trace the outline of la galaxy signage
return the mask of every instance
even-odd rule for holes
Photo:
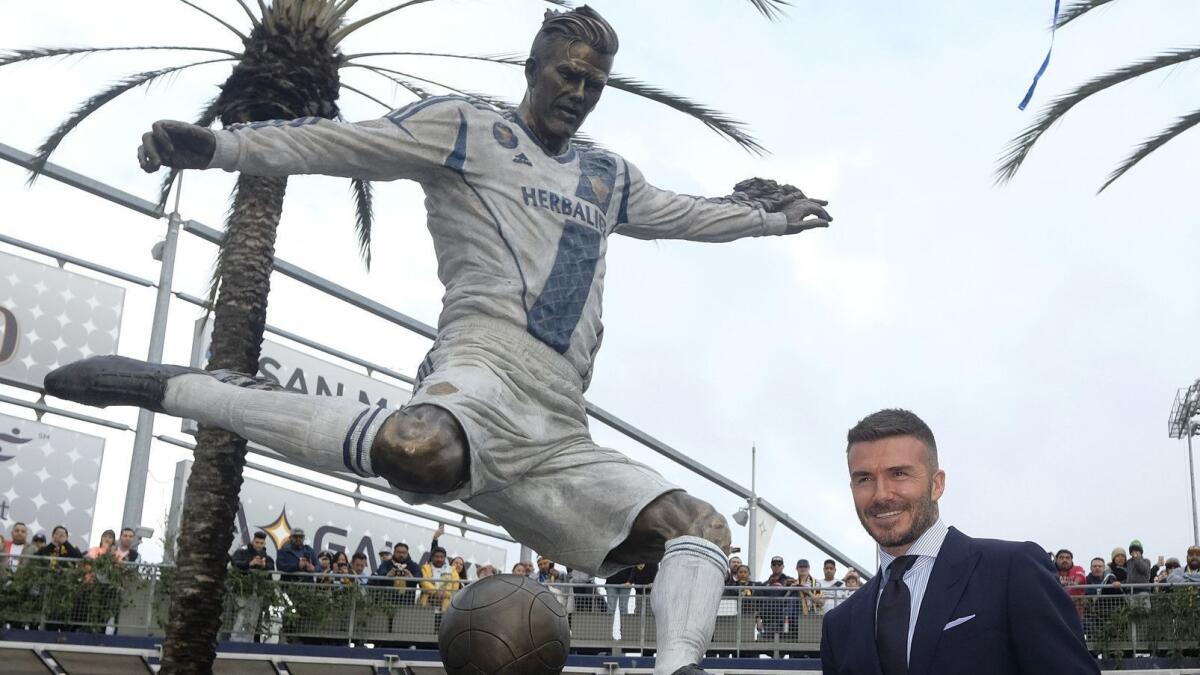
[[[271,541],[268,547],[274,557],[296,527],[305,529],[307,543],[316,550],[345,551],[349,557],[358,552],[366,555],[373,573],[379,564],[378,550],[391,550],[396,542],[409,544],[411,557],[418,560],[428,551],[434,531],[399,519],[319,498],[310,493],[304,493],[246,477],[242,486],[236,520],[236,532],[230,552],[249,544],[254,533],[263,530]],[[447,534],[438,542],[453,555],[459,555],[474,565],[491,564],[506,570],[506,549],[479,541]],[[169,519],[173,531],[177,531],[187,480],[192,462],[186,460],[178,463]]]
[[[124,298],[124,288],[6,253],[0,253],[0,380],[37,389],[42,389],[45,374],[57,367],[93,355],[116,353]]]
[[[267,378],[289,391],[305,394],[325,396],[352,397],[363,403],[397,409],[409,400],[411,393],[408,389],[370,377],[269,340],[263,340],[257,376]],[[192,367],[203,368],[211,353],[211,323],[198,320],[195,327],[191,361]],[[195,422],[184,419],[183,432],[195,433]]]

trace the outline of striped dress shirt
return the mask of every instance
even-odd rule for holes
[[[933,569],[936,558],[949,529],[939,519],[931,526],[910,546],[905,555],[917,556],[917,560],[905,574],[903,580],[910,591],[911,603],[908,631],[908,652],[911,657],[911,647],[921,603]],[[881,594],[885,583],[889,580],[890,567],[896,557],[879,548],[881,582],[879,586]],[[879,598],[877,596],[877,610]]]

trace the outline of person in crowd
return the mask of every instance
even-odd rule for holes
[[[377,576],[387,578],[371,580],[371,585],[390,586],[399,594],[399,604],[412,605],[416,602],[416,590],[418,582],[422,574],[420,565],[410,557],[409,546],[402,541],[393,546],[392,554],[389,560],[381,565],[377,571]]]
[[[526,576],[537,579],[539,568],[532,560],[525,560],[520,562],[526,571]]]
[[[862,587],[863,583],[859,573],[855,568],[850,568],[845,575],[843,580],[845,585],[846,593],[846,597],[855,590]]]
[[[1112,596],[1122,596],[1121,585],[1116,575],[1105,562],[1103,558],[1098,557],[1091,559],[1089,574],[1085,577],[1086,593],[1089,601],[1085,607],[1083,622],[1085,633],[1089,636],[1095,635],[1107,622],[1107,617],[1125,601],[1112,598]],[[1119,569],[1124,574],[1124,567]]]
[[[5,563],[10,571],[15,571],[23,560],[22,556],[34,554],[36,550],[27,540],[29,532],[26,524],[22,522],[17,522],[12,526],[9,539],[4,542],[2,549],[7,557]]]
[[[822,590],[822,595],[824,599],[823,611],[828,612],[838,605],[846,596],[844,580],[836,578],[837,570],[836,561],[827,558],[823,563],[823,577],[817,580],[817,584]]]
[[[730,556],[729,563],[727,574],[726,573],[725,586],[728,587],[733,586],[737,580],[737,570],[743,563],[742,559],[737,556]]]
[[[351,574],[353,575],[349,582],[363,586],[367,585],[370,579],[370,571],[366,554],[359,552],[353,555],[351,559]]]
[[[590,612],[595,611],[597,597],[594,577],[583,570],[568,568],[564,582],[571,584],[570,592],[573,599],[572,605],[573,611],[584,612]]]
[[[497,573],[496,567],[490,564],[481,565],[476,567],[476,580],[481,579],[496,575]]]
[[[610,614],[616,613],[622,616],[628,613],[629,601],[631,595],[632,583],[631,578],[632,568],[624,568],[606,578],[605,600],[607,609]]]
[[[429,562],[423,565],[420,584],[421,592],[419,604],[423,606],[429,606],[438,611],[444,611],[449,605],[452,595],[461,587],[460,578],[457,572],[447,559],[447,554],[445,549],[439,546],[432,549]]]
[[[1074,564],[1072,552],[1066,549],[1061,549],[1055,554],[1054,559],[1060,585],[1065,589],[1068,595],[1072,597],[1078,615],[1082,618],[1084,614],[1085,604],[1084,597],[1086,593],[1085,589],[1079,587],[1086,583],[1086,575],[1081,567]]]
[[[546,582],[541,582],[547,585],[550,592],[559,602],[569,614],[571,610],[570,595],[570,589],[561,584],[562,578],[562,573],[556,568],[551,565],[547,572]]]
[[[736,576],[734,582],[725,592],[725,596],[730,596],[747,598],[753,596],[756,587],[759,585],[752,581],[749,567],[745,565],[741,565],[736,571]]]
[[[648,597],[652,591],[659,569],[659,563],[642,563],[631,568],[630,581],[639,594],[643,594]]]
[[[1180,560],[1175,557],[1170,557],[1166,559],[1154,581],[1157,584],[1166,584],[1172,573],[1181,568]]]
[[[462,556],[454,556],[450,562],[451,566],[454,567],[460,580],[466,580],[468,577],[469,565]]]
[[[335,553],[332,560],[332,568],[331,579],[336,583],[348,584],[349,575],[351,574],[350,561],[348,554],[343,550]]]
[[[112,554],[116,544],[116,534],[113,530],[109,529],[102,532],[99,545],[88,549],[85,557],[91,559],[99,558],[100,556]]]
[[[1143,544],[1136,539],[1129,544],[1129,555],[1126,565],[1127,577],[1126,584],[1150,584],[1157,574],[1157,565],[1153,566],[1144,556]],[[1140,594],[1149,593],[1151,589],[1146,587],[1131,589],[1134,594]]]
[[[550,577],[552,572],[557,573],[557,570],[551,560],[545,557],[539,557],[537,563],[537,575],[533,578],[540,583],[545,584],[550,583]]]
[[[310,582],[315,580],[314,574],[318,571],[318,562],[316,553],[312,547],[305,543],[306,532],[301,528],[294,528],[290,533],[288,540],[279,550],[277,556],[277,569],[283,573],[281,581],[291,581]]]
[[[126,527],[121,530],[117,545],[113,551],[113,555],[120,561],[132,563],[139,561],[139,554],[136,548],[136,534],[133,528]]]
[[[261,531],[256,531],[252,537],[250,543],[236,551],[231,558],[231,564],[236,568],[243,571],[252,571],[271,572],[275,570],[275,560],[267,553],[266,546],[267,535]]]
[[[1128,557],[1124,548],[1120,547],[1115,547],[1110,554],[1110,561],[1107,566],[1113,577],[1112,585],[1116,588],[1121,588],[1121,585],[1127,582],[1128,576],[1127,563]]]
[[[762,582],[758,595],[764,599],[758,604],[762,619],[762,629],[759,634],[759,639],[770,640],[783,633],[789,603],[786,598],[790,595],[789,587],[793,585],[795,580],[784,572],[785,561],[781,556],[774,556],[770,562],[771,574]]]
[[[332,565],[333,555],[330,551],[324,550],[318,554],[318,564],[315,581],[318,583],[330,583],[332,580]]]
[[[1200,583],[1200,545],[1191,545],[1186,551],[1185,566],[1176,568],[1170,571],[1165,582],[1170,584],[1189,583]]]
[[[791,595],[796,598],[796,613],[801,616],[819,613],[824,604],[824,598],[819,586],[816,581],[811,575],[810,565],[808,559],[799,559],[796,565],[796,576],[790,585],[794,587]]]
[[[392,550],[384,548],[377,552],[379,562],[379,566],[382,566],[386,562],[390,561],[392,554]]]
[[[38,555],[55,559],[51,561],[52,566],[57,566],[58,558],[79,559],[83,557],[79,549],[69,542],[69,533],[64,526],[58,525],[53,528],[50,542],[37,551]]]
[[[528,570],[524,562],[518,562],[513,565],[511,572],[511,574],[519,576],[528,576]]]

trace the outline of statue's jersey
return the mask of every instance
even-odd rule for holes
[[[310,118],[239,125],[218,133],[212,167],[262,176],[321,174],[376,180],[413,179],[425,189],[428,223],[438,259],[438,275],[445,288],[439,330],[473,315],[495,318],[522,328],[569,360],[585,389],[603,333],[601,310],[607,236],[615,232],[643,239],[671,238],[715,242],[784,232],[786,217],[741,204],[676,194],[650,186],[637,168],[611,152],[572,145],[558,156],[543,148],[515,114],[503,114],[484,104],[457,97],[436,97],[419,101],[379,119],[353,124]]]

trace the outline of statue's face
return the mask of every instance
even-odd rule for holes
[[[599,100],[612,66],[612,56],[602,55],[584,42],[560,40],[549,43],[526,67],[527,90],[532,130],[545,145],[553,149],[561,149],[580,127]]]

